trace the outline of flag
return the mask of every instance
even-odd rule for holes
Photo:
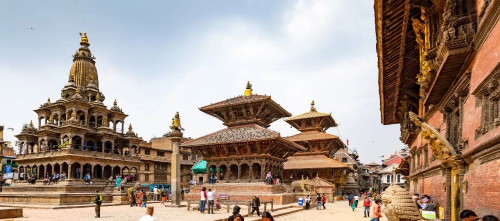
[[[347,139],[346,142],[347,145],[349,145],[349,139]]]

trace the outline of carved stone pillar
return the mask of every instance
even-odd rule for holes
[[[180,162],[181,164],[181,158],[179,152],[180,141],[181,141],[183,133],[179,130],[172,130],[170,133],[170,140],[172,141],[173,145],[173,149],[171,165],[172,166],[171,173],[171,205],[176,207],[180,206],[181,200],[181,191],[180,187],[181,173],[181,167]]]
[[[101,166],[102,168],[101,179],[104,179],[102,180],[106,179],[104,176],[104,168],[106,168]]]
[[[446,207],[445,216],[447,219],[451,219],[451,214],[452,198],[451,189],[452,181],[451,172],[451,168],[446,168]]]
[[[241,164],[236,165],[238,166],[238,170],[237,179],[239,181],[241,177]]]
[[[82,179],[83,180],[84,173],[83,166],[84,165],[80,164],[80,175],[79,179]]]
[[[73,163],[69,163],[68,166],[68,174],[67,172],[68,179],[72,179],[73,177],[72,173],[73,169],[72,167]]]

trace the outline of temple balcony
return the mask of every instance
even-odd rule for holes
[[[138,156],[129,156],[121,155],[110,153],[106,153],[94,151],[75,149],[69,149],[65,149],[49,150],[41,152],[21,154],[16,154],[16,161],[28,160],[43,159],[47,159],[47,157],[75,156],[80,157],[89,157],[102,159],[117,160],[135,161],[138,162],[142,159]]]

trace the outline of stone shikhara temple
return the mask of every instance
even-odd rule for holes
[[[294,172],[296,176],[306,175],[307,185],[311,186],[315,183],[321,183],[323,188],[328,181],[345,183],[346,171],[347,166],[330,158],[340,148],[345,147],[338,137],[324,133],[326,129],[337,125],[329,114],[318,113],[314,111],[306,117],[297,116],[286,121],[303,132],[299,135],[288,137],[282,137],[279,133],[267,129],[273,121],[286,117],[291,117],[290,113],[270,98],[272,96],[252,94],[252,87],[249,82],[243,95],[202,107],[200,110],[221,120],[227,128],[184,143],[180,145],[200,154],[207,163],[207,175],[218,176],[218,183],[212,186],[220,193],[228,194],[231,200],[251,200],[252,196],[256,195],[265,200],[273,199],[275,203],[283,204],[295,202],[296,196],[289,187],[281,185],[265,185],[267,172],[282,179]],[[193,188],[191,193],[186,196],[187,199],[198,199],[200,186]],[[315,168],[310,168],[311,158],[315,158],[324,164],[326,159],[328,164]],[[309,175],[320,176],[328,180],[311,182]],[[296,156],[290,165],[286,160],[299,152],[304,152],[304,154]],[[332,194],[335,184],[328,183],[328,194]],[[306,190],[314,193],[314,188]],[[291,168],[287,172],[286,164]],[[300,126],[302,118],[304,125]]]
[[[383,125],[399,124],[401,129],[400,140],[410,148],[410,155],[399,165],[399,171],[405,175],[406,187],[411,194],[430,195],[438,208],[442,206],[444,213],[442,219],[455,221],[459,220],[459,212],[465,209],[473,210],[480,217],[490,214],[497,215],[500,210],[500,204],[477,196],[497,196],[499,191],[498,170],[500,166],[500,120],[499,116],[500,80],[500,51],[498,45],[500,33],[500,1],[482,0],[475,1],[465,0],[449,0],[415,1],[395,0],[391,1],[375,0],[375,27],[377,39],[376,45],[378,58],[381,121]]]

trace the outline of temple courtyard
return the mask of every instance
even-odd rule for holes
[[[291,221],[302,220],[330,220],[333,218],[336,220],[347,220],[352,221],[371,220],[363,217],[363,209],[360,204],[354,212],[347,206],[347,201],[339,201],[341,202],[329,203],[326,204],[327,210],[300,210],[297,204],[277,205],[274,206],[275,211],[270,213],[275,216],[275,220]],[[24,217],[12,219],[13,220],[25,221],[64,220],[82,221],[95,220],[94,215],[94,207],[85,207],[81,208],[54,209],[24,209]],[[216,220],[221,220],[230,216],[226,211],[225,206],[214,214],[201,214],[197,211],[187,211],[186,207],[176,208],[162,206],[160,203],[151,203],[147,205],[155,207],[154,217],[158,220],[181,220],[185,221]],[[127,205],[122,205],[118,206],[105,206],[101,207],[101,218],[98,220],[109,220],[136,221],[145,214],[146,209],[138,207],[131,207]],[[241,215],[247,215],[247,207],[242,206]],[[245,220],[259,220],[257,215],[252,217],[245,217]],[[388,220],[383,217],[382,221]]]

